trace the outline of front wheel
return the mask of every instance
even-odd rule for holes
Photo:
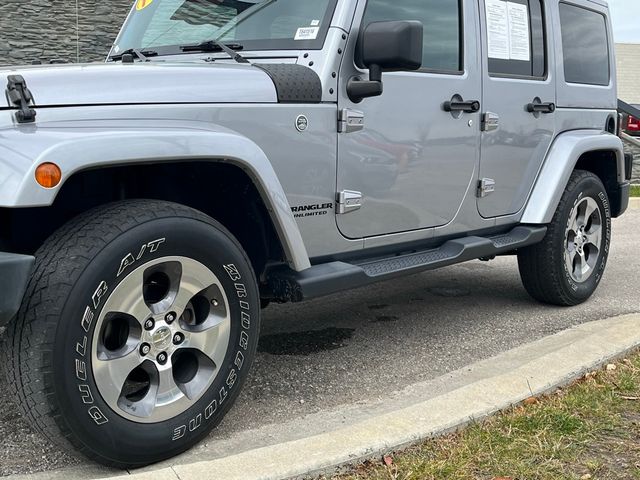
[[[544,239],[541,243],[523,249],[518,252],[518,260],[520,273],[524,286],[530,295],[541,302],[563,306],[573,306],[586,301],[595,291],[602,278],[607,262],[611,237],[611,215],[609,202],[605,187],[597,176],[590,172],[577,170],[572,175]]]
[[[22,307],[9,332],[9,380],[24,416],[45,436],[72,451],[78,451],[104,464],[123,468],[140,466],[166,459],[191,447],[217,425],[237,397],[254,357],[258,338],[260,301],[254,272],[240,245],[223,226],[201,213],[180,205],[154,201],[129,201],[103,207],[77,218],[52,237],[36,254],[36,266]]]

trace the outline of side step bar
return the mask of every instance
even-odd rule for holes
[[[298,302],[335,293],[404,275],[435,269],[471,260],[510,252],[516,249],[535,244],[543,239],[548,229],[544,226],[519,226],[505,234],[489,237],[470,236],[448,241],[438,248],[389,257],[349,263],[339,261],[316,265],[299,273],[287,268],[270,271],[268,275],[268,281],[276,300],[283,302]]]

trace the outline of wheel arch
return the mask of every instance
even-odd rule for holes
[[[622,141],[614,135],[592,130],[577,130],[563,133],[556,138],[550,149],[525,207],[521,222],[528,224],[546,224],[550,223],[573,171],[577,169],[587,170],[597,175],[603,182],[610,197],[617,192],[619,185],[625,182],[625,166]],[[612,212],[613,217],[619,212]]]
[[[71,212],[76,214],[103,203],[131,198],[150,198],[183,203],[215,217],[235,235],[247,227],[246,217],[263,222],[259,235],[273,235],[271,240],[276,240],[284,261],[293,269],[300,271],[310,267],[308,255],[282,186],[268,158],[254,142],[234,132],[226,130],[165,129],[99,132],[69,141],[57,141],[43,149],[38,157],[23,167],[19,182],[12,182],[13,189],[5,188],[0,195],[1,216],[18,221],[17,228],[4,227],[10,232],[24,232],[25,225],[33,228],[43,224],[57,228]],[[54,162],[62,169],[63,181],[54,189],[41,188],[35,181],[35,168],[43,162]],[[251,205],[258,209],[252,213],[246,208]],[[21,243],[17,238],[12,243]]]

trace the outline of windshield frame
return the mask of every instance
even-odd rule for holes
[[[219,38],[219,42],[238,44],[242,46],[242,50],[246,51],[321,50],[324,46],[328,32],[331,26],[339,0],[328,0],[325,16],[321,21],[320,28],[317,38],[313,40],[296,40],[292,38],[280,39],[254,39],[248,40]],[[147,29],[140,29],[136,32],[131,27],[137,13],[135,4],[131,10],[109,53],[108,59],[117,55],[121,52],[133,48],[140,50],[151,50],[158,52],[156,56],[199,53],[197,52],[183,52],[180,47],[185,44],[173,44],[141,45],[141,39]],[[215,40],[216,37],[202,40],[202,41]],[[126,37],[133,36],[132,40]],[[155,0],[159,2],[163,0]]]

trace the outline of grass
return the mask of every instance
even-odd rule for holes
[[[640,185],[631,185],[631,187],[630,191],[631,197],[640,197]]]
[[[382,460],[365,462],[349,472],[334,476],[334,480],[454,480],[478,479],[541,480],[568,480],[591,479],[640,480],[640,355],[636,354],[628,359],[617,363],[615,370],[604,369],[590,374],[565,390],[558,390],[555,394],[537,399],[528,399],[524,404],[479,423],[473,424],[460,432],[429,441],[400,453],[386,456]]]

